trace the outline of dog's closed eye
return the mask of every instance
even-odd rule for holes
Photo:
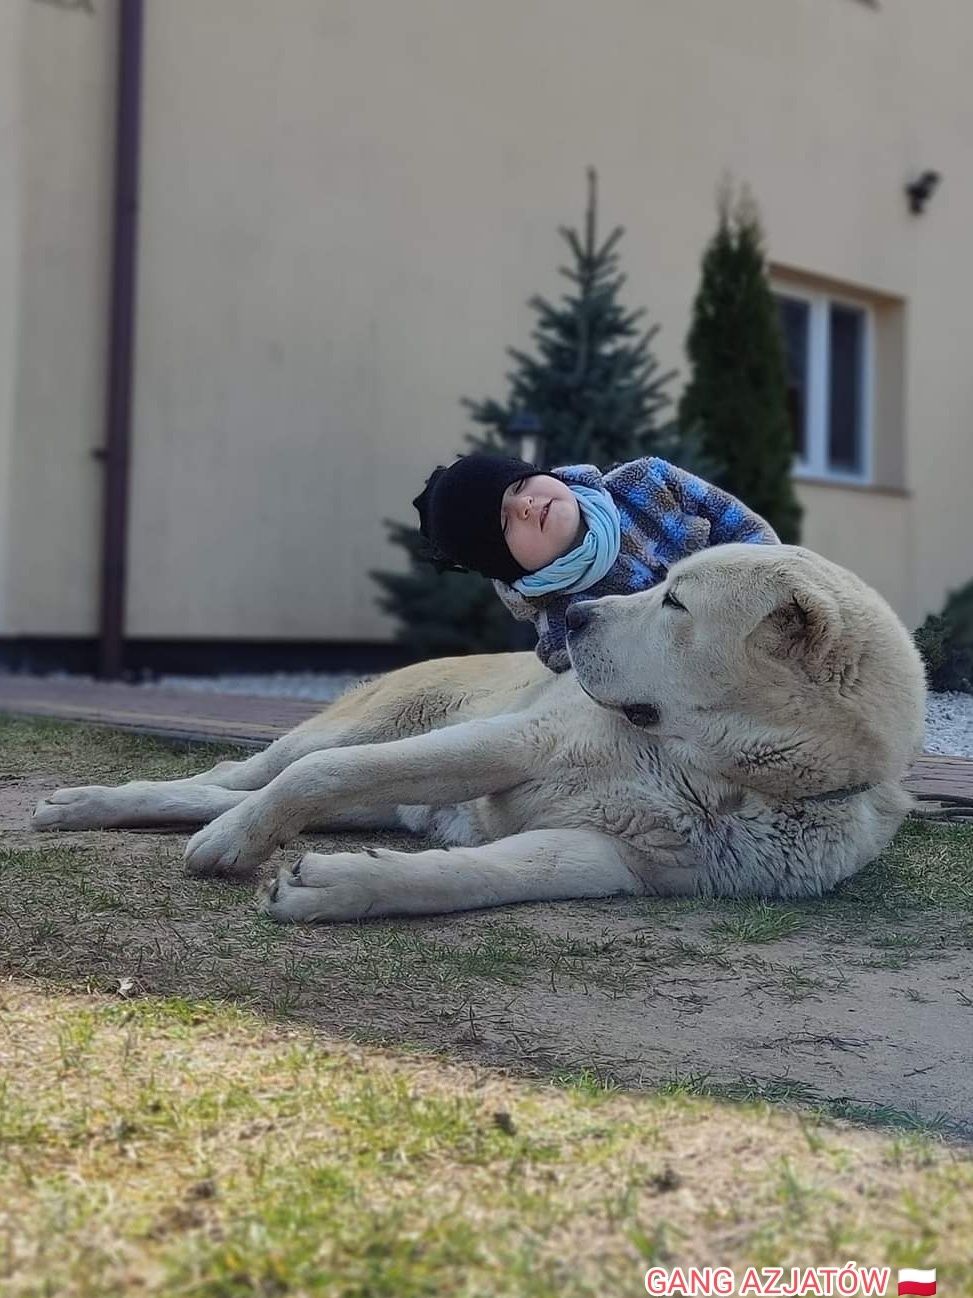
[[[671,590],[667,590],[663,597],[662,602],[664,606],[673,608],[684,612],[688,612],[685,605],[675,597]]]

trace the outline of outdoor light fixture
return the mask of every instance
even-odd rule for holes
[[[540,419],[529,411],[519,411],[512,419],[508,427],[508,432],[512,435],[520,437],[520,448],[519,455],[522,460],[529,463],[539,465],[539,456],[543,438],[543,429]]]
[[[922,214],[926,204],[940,183],[941,177],[937,171],[926,170],[917,179],[905,185],[905,191],[909,201],[910,209],[913,214]]]

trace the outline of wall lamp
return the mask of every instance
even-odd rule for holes
[[[926,170],[915,180],[905,185],[905,192],[908,198],[911,212],[915,214],[921,214],[924,210],[926,204],[941,182],[941,174],[932,170]]]

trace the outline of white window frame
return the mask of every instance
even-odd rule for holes
[[[874,315],[867,303],[830,292],[817,291],[785,282],[775,281],[770,285],[775,295],[805,302],[809,306],[806,406],[805,415],[805,458],[794,458],[793,471],[794,477],[820,479],[864,485],[872,483],[873,463],[874,351],[875,345]],[[861,439],[861,467],[857,472],[833,468],[829,462],[830,348],[830,309],[832,305],[844,306],[860,312],[863,318]]]

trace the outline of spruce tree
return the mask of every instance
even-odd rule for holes
[[[384,593],[378,600],[380,607],[397,618],[399,625],[396,638],[420,659],[478,652],[499,652],[532,647],[536,637],[521,635],[522,625],[513,620],[488,580],[476,574],[436,570],[428,560],[426,543],[416,528],[387,520],[390,539],[405,549],[410,564],[406,572],[375,572],[371,574]]]
[[[534,354],[512,347],[506,398],[462,402],[477,428],[464,449],[524,457],[543,468],[590,462],[603,469],[642,455],[659,454],[701,472],[701,464],[688,445],[682,447],[673,426],[659,421],[670,400],[665,389],[675,374],[661,374],[651,346],[659,326],[643,328],[644,309],[628,310],[619,301],[626,277],[620,272],[618,246],[624,231],[618,226],[600,243],[597,228],[597,177],[589,168],[587,205],[583,230],[559,229],[570,255],[559,271],[570,286],[557,304],[537,295],[528,301],[538,320],[532,332]],[[373,573],[383,591],[379,605],[399,619],[399,640],[425,656],[532,646],[535,638],[531,626],[513,622],[489,582],[475,574],[439,573],[423,559],[424,544],[415,528],[387,522],[391,540],[405,549],[410,562],[407,573]]]
[[[698,439],[715,481],[769,521],[784,542],[798,541],[801,512],[792,483],[793,435],[788,413],[785,359],[777,311],[767,278],[762,233],[755,205],[745,192],[734,205],[730,189],[725,186],[720,196],[718,229],[704,252],[701,278],[686,347],[693,371],[679,406],[679,427]]]
[[[644,309],[627,310],[619,300],[627,278],[620,272],[618,246],[625,230],[618,226],[599,244],[597,228],[597,176],[589,168],[587,204],[583,232],[561,227],[559,233],[570,253],[570,262],[558,269],[570,286],[557,304],[537,294],[527,302],[538,318],[532,333],[535,355],[512,347],[508,352],[514,364],[507,376],[508,392],[505,400],[463,401],[473,420],[483,431],[471,440],[477,449],[495,450],[503,454],[518,454],[525,414],[539,426],[542,467],[589,462],[604,468],[645,454],[664,453],[675,442],[672,428],[659,426],[659,415],[671,403],[666,388],[675,373],[661,374],[651,348],[659,326],[643,329]]]

